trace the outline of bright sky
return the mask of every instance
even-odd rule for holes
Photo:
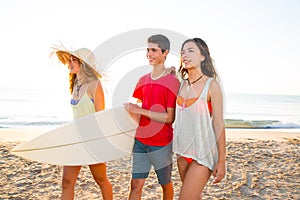
[[[67,83],[66,70],[49,58],[50,47],[61,42],[67,47],[79,48],[86,47],[93,50],[103,42],[118,34],[136,29],[147,28],[155,28],[166,29],[180,33],[189,37],[200,37],[207,42],[224,86],[225,92],[236,93],[291,94],[300,95],[300,84],[299,73],[300,61],[299,57],[300,49],[300,0],[294,0],[204,0],[167,1],[155,0],[150,1],[138,0],[119,1],[113,0],[106,1],[94,0],[72,0],[68,1],[60,0],[11,0],[0,2],[0,47],[1,61],[0,86],[16,85],[21,86],[37,86],[54,87]]]

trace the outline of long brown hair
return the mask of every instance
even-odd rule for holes
[[[193,42],[199,49],[201,53],[205,58],[205,60],[201,62],[201,67],[202,73],[210,77],[212,77],[218,79],[218,76],[214,66],[214,62],[210,55],[209,49],[207,45],[202,39],[198,38],[192,38],[194,39],[189,39],[187,40],[182,44],[181,51],[182,52],[184,45],[189,42]],[[188,70],[183,67],[182,61],[180,61],[180,67],[178,71],[181,76],[183,79],[187,78],[188,74]]]

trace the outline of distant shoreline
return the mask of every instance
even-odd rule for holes
[[[236,119],[225,119],[225,124],[226,128],[245,128],[264,129],[287,129],[292,128],[300,129],[300,122],[286,122],[278,120],[254,120]]]
[[[300,121],[291,121],[271,120],[267,120],[259,119],[261,120],[254,119],[256,120],[246,119],[235,119],[225,118],[225,127],[228,128],[235,128],[256,129],[300,129]],[[30,127],[34,128],[45,127],[51,127],[60,126],[65,124],[71,121],[72,119],[68,120],[62,121],[49,121],[23,122],[16,122],[5,124],[1,124],[0,122],[0,129],[11,128],[21,128],[26,127],[24,128]]]

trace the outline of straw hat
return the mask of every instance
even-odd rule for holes
[[[71,55],[79,59],[80,59],[80,61],[85,63],[97,73],[100,75],[100,74],[97,70],[96,65],[96,61],[95,56],[93,52],[86,48],[81,48],[74,51],[64,50],[58,50],[55,52],[58,58],[61,62],[64,65],[68,63]]]

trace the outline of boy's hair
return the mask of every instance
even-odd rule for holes
[[[155,35],[153,35],[148,38],[148,43],[152,43],[157,44],[162,51],[163,54],[164,52],[164,51],[168,50],[169,52],[170,48],[170,43],[169,39],[166,36],[159,34]]]

